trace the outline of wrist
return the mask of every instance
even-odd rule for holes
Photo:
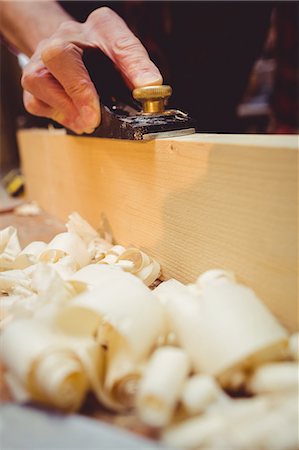
[[[48,11],[46,8],[43,12],[44,14],[48,14],[47,20],[40,20],[40,17],[34,19],[33,31],[26,41],[28,49],[29,54],[26,52],[27,56],[31,57],[41,42],[44,41],[54,34],[63,23],[75,20],[70,16],[55,2]],[[43,7],[41,4],[41,10]],[[40,15],[42,12],[40,10]]]
[[[48,38],[66,21],[75,20],[66,13],[56,1],[22,2],[9,1],[3,2],[0,1],[1,25],[1,32],[7,42],[14,48],[30,57],[35,51],[41,41]]]

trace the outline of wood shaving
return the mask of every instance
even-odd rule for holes
[[[31,202],[22,204],[18,206],[14,209],[14,214],[18,215],[19,216],[37,216],[41,214],[41,209],[37,203],[38,202],[33,201]]]
[[[159,431],[163,442],[172,447],[191,449],[208,448],[214,450],[224,447],[236,450],[296,450],[298,446],[297,426],[298,414],[296,395],[298,384],[298,332],[291,337],[250,289],[237,283],[233,273],[218,269],[201,274],[193,284],[185,285],[176,279],[160,282],[161,266],[151,256],[136,248],[113,245],[101,238],[97,231],[77,213],[72,213],[66,225],[67,231],[56,236],[48,243],[36,241],[21,249],[15,227],[8,227],[0,232],[0,326],[2,342],[0,356],[5,369],[5,381],[16,401],[32,401],[65,411],[79,411],[88,391],[92,392],[99,403],[112,411],[124,413],[133,408],[143,425]],[[227,393],[231,393],[254,396],[248,399],[234,399]]]

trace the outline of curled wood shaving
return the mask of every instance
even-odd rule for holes
[[[85,242],[87,246],[88,251],[92,260],[96,261],[102,258],[105,254],[111,247],[110,243],[100,237],[96,230],[77,213],[73,212],[69,217],[66,227],[68,231],[75,234]]]
[[[222,448],[225,442],[225,448],[234,449],[245,449],[260,448],[272,450],[274,448],[286,449],[291,448],[295,449],[298,442],[298,437],[295,437],[294,428],[294,420],[296,416],[294,405],[295,402],[290,402],[290,397],[264,397],[260,396],[252,399],[240,400],[232,401],[225,405],[220,406],[215,410],[184,421],[176,425],[169,427],[163,434],[163,441],[168,445],[175,448],[184,448],[188,449],[207,448],[215,450]],[[272,442],[271,436],[274,431],[280,438],[280,447],[274,447],[268,444]],[[280,432],[274,428],[280,425]],[[281,420],[276,420],[278,415]]]
[[[188,379],[185,383],[181,396],[181,401],[188,414],[193,415],[199,414],[203,412],[212,404],[220,400],[223,400],[224,396],[223,392],[220,387],[215,378],[208,375],[202,374],[196,374],[188,378]]]
[[[16,228],[9,226],[0,232],[0,272],[13,269],[22,269],[28,267],[31,263],[30,258],[25,254],[21,254],[21,249],[18,238]]]
[[[39,260],[43,262],[48,262],[55,263],[65,256],[70,256],[77,266],[77,270],[78,269],[86,265],[90,262],[90,256],[88,252],[86,243],[76,234],[71,232],[65,232],[59,234],[55,236],[44,251],[40,254]]]
[[[121,246],[113,246],[106,254],[104,258],[98,263],[105,264],[114,265],[121,268],[125,271],[133,274],[142,280],[146,286],[150,286],[159,278],[161,271],[160,264],[156,261],[151,258],[146,254],[140,250],[135,248],[130,248],[126,249]]]
[[[185,381],[190,370],[190,362],[187,353],[181,349],[173,347],[164,346],[156,350],[151,357],[144,372],[144,376],[141,381],[139,390],[137,396],[137,406],[141,419],[148,425],[155,427],[163,427],[169,424],[178,401]]]
[[[299,379],[298,363],[294,362],[281,362],[279,363],[272,363],[263,365],[257,368],[247,383],[247,387],[250,392],[257,394],[281,392],[291,390],[295,391],[298,387]]]
[[[3,294],[14,295],[17,287],[29,288],[31,285],[31,281],[29,276],[22,270],[17,269],[13,270],[10,270],[0,273],[0,292]]]
[[[19,319],[12,322],[3,332],[2,336],[1,357],[2,361],[25,391],[34,399],[42,403],[67,410],[77,410],[83,400],[88,388],[88,382],[81,363],[74,351],[67,344],[62,338],[34,320]]]
[[[0,254],[1,258],[7,257],[6,258],[11,261],[20,253],[21,249],[17,235],[17,231],[14,227],[10,226],[0,231]]]
[[[196,296],[186,287],[174,279],[161,284],[153,291],[164,303],[167,313],[167,317],[170,330],[174,331],[180,344],[189,354],[195,370],[199,372],[203,372],[219,378],[224,387],[234,372],[266,361],[280,358],[282,351],[287,345],[288,333],[264,305],[260,301],[251,290],[226,278],[226,282],[208,282],[202,286],[200,296]],[[246,326],[243,324],[246,316]],[[217,330],[223,330],[220,334]]]
[[[112,411],[123,412],[135,407],[140,420],[148,426],[162,428],[162,440],[173,447],[196,449],[202,446],[217,450],[223,446],[237,450],[260,448],[264,450],[297,450],[298,444],[296,435],[298,415],[296,400],[298,357],[298,333],[289,338],[288,334],[251,290],[237,283],[233,274],[221,269],[211,270],[201,275],[193,284],[185,285],[174,279],[162,283],[158,280],[161,270],[159,263],[143,251],[133,247],[126,248],[103,240],[96,230],[75,212],[69,218],[66,232],[58,234],[50,243],[34,242],[21,249],[15,228],[9,227],[0,232],[0,329],[2,334],[1,359],[6,369],[5,379],[16,401],[32,400],[61,410],[74,411],[79,409],[88,391],[92,391],[100,403]],[[254,394],[252,399],[235,400],[225,394],[225,390]],[[291,361],[278,362],[282,357]]]

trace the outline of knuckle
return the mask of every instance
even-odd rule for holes
[[[53,60],[58,60],[63,63],[63,59],[67,54],[72,55],[77,58],[82,56],[83,51],[75,44],[67,40],[56,39],[50,43],[46,48],[44,48],[41,54],[41,58],[43,62],[46,66]]]
[[[34,85],[36,81],[36,73],[28,70],[24,70],[23,74],[21,78],[21,84],[23,88],[23,89],[30,90],[31,90]]]
[[[62,53],[64,48],[63,44],[57,42],[53,42],[50,44],[42,50],[41,55],[41,57],[44,63],[45,63],[50,60],[57,57],[58,56]]]
[[[28,112],[32,114],[36,114],[39,113],[39,109],[37,100],[34,97],[24,96],[23,100],[25,108]]]
[[[143,57],[139,56],[138,55],[133,57],[130,55],[127,56],[122,58],[121,66],[125,72],[129,77],[134,77],[137,73],[140,75],[149,72],[149,67],[147,63],[147,61],[145,61]]]
[[[50,60],[55,58],[60,57],[66,52],[71,51],[73,47],[73,44],[61,40],[56,38],[49,42],[47,46],[43,49],[41,53],[41,57],[44,63],[48,62]]]
[[[68,89],[67,89],[70,96],[78,97],[79,96],[86,97],[86,96],[91,94],[90,83],[87,79],[82,79],[77,81],[70,84],[69,83]]]
[[[138,53],[138,57],[141,58],[140,54],[141,44],[138,38],[133,35],[122,35],[117,38],[114,43],[113,48],[113,52],[115,56],[121,56],[130,55],[130,56],[134,55]]]
[[[48,70],[44,67],[40,67],[39,69],[33,70],[24,70],[21,80],[21,84],[24,89],[30,92],[36,88],[38,82],[39,83],[47,81],[50,81],[51,77],[51,75]]]
[[[126,72],[129,77],[133,79],[136,76],[141,76],[146,75],[153,72],[149,67],[144,65],[144,61],[138,60],[140,59],[134,59],[136,60],[131,60],[129,64],[126,65]]]
[[[116,14],[113,10],[106,6],[104,6],[95,10],[89,15],[88,20],[88,21],[92,23],[101,21],[108,21],[113,20],[114,17],[115,19]]]
[[[79,30],[79,26],[80,24],[76,22],[69,20],[71,21],[66,21],[62,23],[59,27],[57,31],[57,33],[67,34],[76,32]]]

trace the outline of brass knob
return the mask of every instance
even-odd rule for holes
[[[144,113],[156,114],[163,113],[165,109],[165,103],[166,99],[170,97],[172,93],[172,88],[167,85],[158,85],[156,86],[150,86],[140,87],[133,90],[133,95],[134,99],[141,103],[142,103],[142,109]]]

